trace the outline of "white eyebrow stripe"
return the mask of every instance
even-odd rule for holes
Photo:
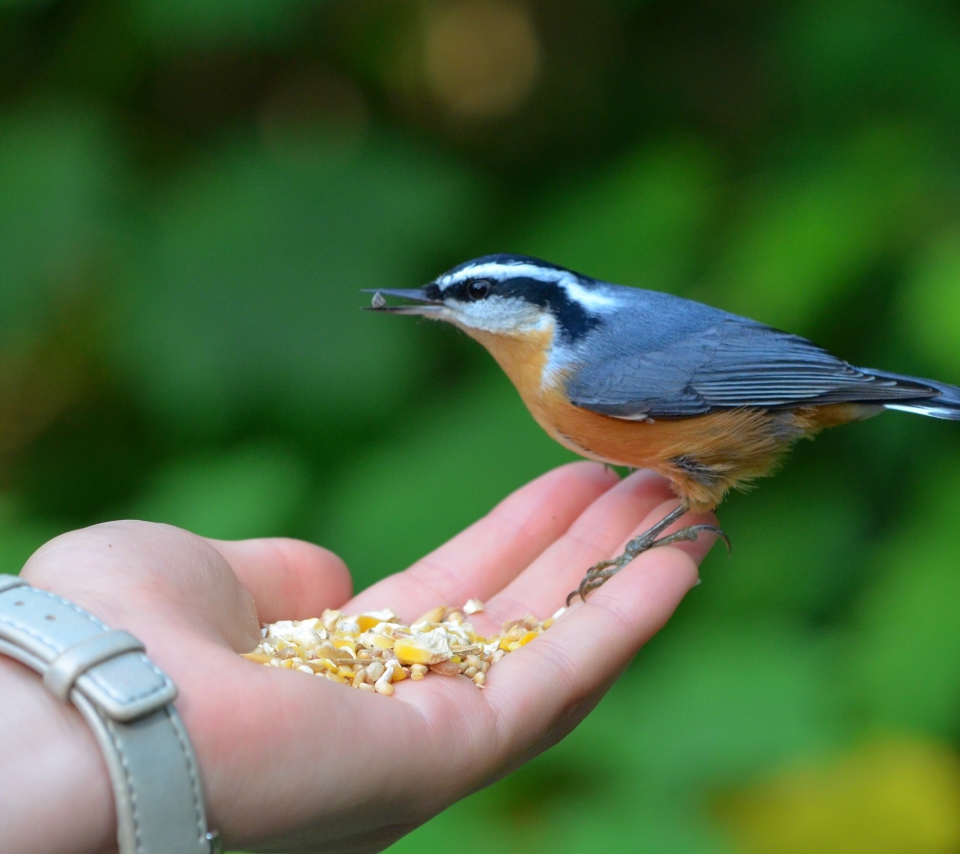
[[[613,308],[618,305],[617,300],[607,295],[591,290],[585,288],[577,281],[571,278],[569,281],[560,281],[559,284],[566,290],[568,295],[573,299],[579,302],[586,307],[596,309]]]
[[[438,284],[443,288],[466,279],[477,278],[487,278],[497,281],[515,277],[528,277],[548,281],[560,282],[564,277],[569,278],[571,274],[566,271],[549,269],[535,265],[522,263],[514,264],[506,264],[495,262],[488,262],[483,264],[473,265],[450,274],[446,274],[438,279]]]
[[[498,282],[517,277],[524,277],[556,283],[565,289],[569,296],[586,307],[595,309],[612,308],[617,305],[617,301],[609,296],[583,287],[573,273],[565,270],[557,270],[524,263],[508,264],[489,262],[462,269],[452,274],[445,274],[436,281],[442,290],[465,279],[480,278],[487,278]]]

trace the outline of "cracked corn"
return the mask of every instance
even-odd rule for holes
[[[464,675],[480,687],[484,686],[489,667],[505,655],[528,643],[552,625],[564,609],[542,622],[531,615],[505,624],[499,634],[489,637],[479,636],[465,617],[484,610],[482,601],[471,599],[462,609],[440,606],[433,609],[409,626],[403,625],[398,615],[388,609],[351,616],[336,610],[326,610],[321,617],[300,621],[281,621],[264,626],[262,640],[255,650],[242,656],[265,666],[299,671],[364,690],[390,695],[394,693],[394,683],[407,678],[420,682],[430,673],[448,676]]]

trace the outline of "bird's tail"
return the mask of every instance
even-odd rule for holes
[[[914,399],[901,399],[882,404],[886,409],[903,411],[947,420],[960,420],[960,387],[947,384],[932,380],[867,369],[860,369],[867,373],[871,374],[880,379],[921,387],[925,386],[932,392]]]

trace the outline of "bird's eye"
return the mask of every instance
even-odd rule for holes
[[[480,279],[469,282],[467,286],[467,294],[470,299],[476,301],[484,299],[490,292],[490,282],[486,280]]]

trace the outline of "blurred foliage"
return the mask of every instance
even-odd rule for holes
[[[955,806],[960,798],[960,759],[941,745],[900,738],[877,737],[836,761],[784,771],[769,784],[725,797],[719,807],[749,849],[768,854],[804,854],[813,850],[826,854],[846,854],[853,851],[868,851],[874,854],[939,854],[960,849],[960,817]]]
[[[527,252],[608,279],[690,295],[809,336],[853,362],[960,382],[960,20],[956,4],[900,0],[774,3],[470,0],[372,0],[362,3],[249,0],[7,0],[0,4],[0,572],[15,572],[35,547],[63,530],[123,515],[162,520],[221,538],[280,533],[314,539],[342,553],[362,587],[434,547],[531,477],[571,457],[537,428],[488,356],[452,329],[364,315],[362,287],[409,287],[484,251]],[[581,728],[550,753],[451,809],[395,846],[395,851],[508,847],[536,851],[651,851],[660,854],[787,854],[862,851],[946,854],[960,849],[960,580],[955,512],[960,476],[956,425],[893,414],[803,443],[778,478],[720,509],[735,551],[710,557],[700,586]]]

